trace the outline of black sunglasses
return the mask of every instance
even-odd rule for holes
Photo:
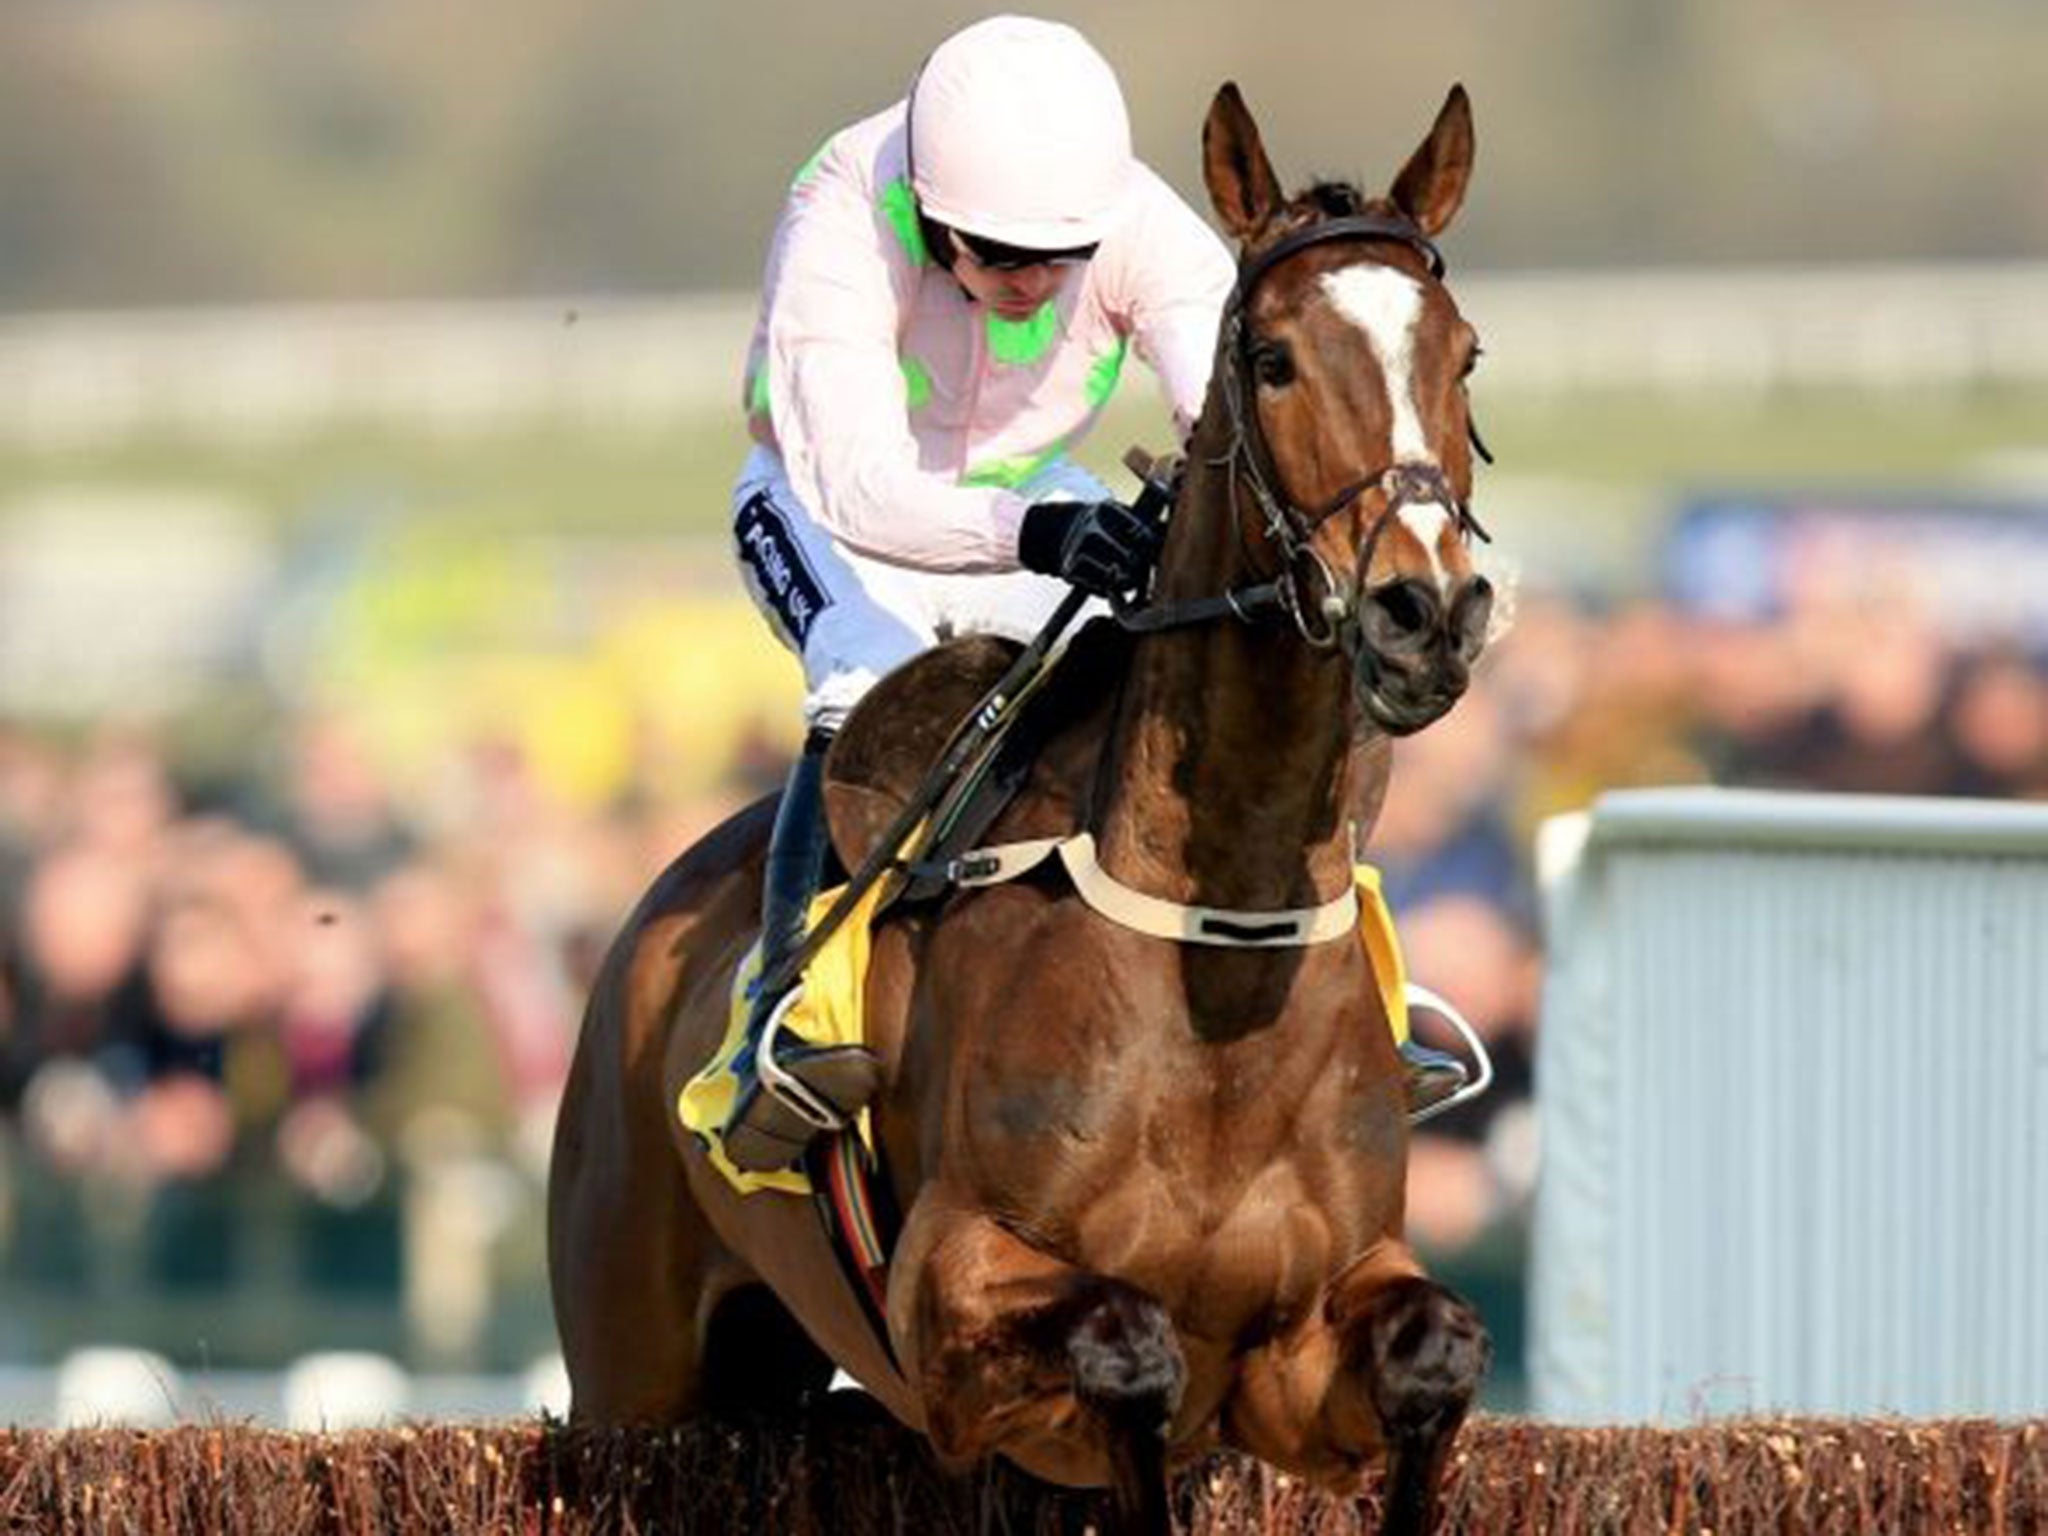
[[[984,269],[1001,272],[1013,272],[1044,265],[1062,266],[1087,262],[1097,251],[1097,243],[1055,250],[1041,250],[1012,245],[954,229],[949,234]]]

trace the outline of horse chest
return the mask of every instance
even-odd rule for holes
[[[1169,1305],[1181,1325],[1212,1339],[1229,1339],[1308,1306],[1331,1272],[1397,1223],[1403,1126],[1399,1070],[1384,1022],[1359,999],[1370,996],[1361,955],[1226,958],[1176,953],[1163,965],[1157,943],[1110,927],[1070,905],[1049,908],[1027,891],[1004,891],[974,915],[991,925],[983,934],[972,919],[946,936],[982,962],[962,965],[937,1001],[949,1017],[1003,1022],[955,1036],[942,1134],[948,1178],[974,1204],[1056,1258],[1135,1284]],[[1259,1025],[1218,1037],[1194,1003],[1233,993]],[[999,916],[1006,932],[1038,941],[1011,951],[1031,958],[993,966]]]
[[[1039,1071],[1020,1070],[1017,1060],[969,1096],[969,1135],[980,1198],[1068,1260],[1140,1286],[1169,1304],[1184,1326],[1212,1338],[1233,1338],[1258,1320],[1297,1314],[1311,1303],[1323,1280],[1394,1220],[1396,1189],[1370,1171],[1384,1166],[1347,1127],[1390,1125],[1398,1138],[1400,1109],[1339,1059],[1312,1073],[1268,1051],[1242,1063],[1224,1060],[1210,1047],[1203,1058],[1129,1060],[1108,1052],[1079,1072],[1049,1060]]]

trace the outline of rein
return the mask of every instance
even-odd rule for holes
[[[1267,537],[1280,551],[1282,569],[1273,579],[1231,589],[1217,596],[1144,605],[1115,605],[1115,620],[1128,632],[1149,633],[1230,618],[1247,623],[1271,613],[1285,613],[1311,648],[1354,650],[1350,640],[1374,546],[1387,523],[1403,505],[1436,503],[1450,513],[1461,537],[1491,542],[1491,536],[1433,465],[1400,464],[1354,479],[1313,511],[1300,508],[1279,490],[1279,474],[1251,403],[1253,359],[1245,312],[1261,281],[1276,267],[1301,251],[1343,240],[1395,242],[1421,256],[1432,279],[1441,280],[1446,266],[1437,246],[1407,219],[1371,213],[1329,218],[1291,232],[1246,259],[1224,307],[1220,350],[1227,364],[1221,385],[1231,428],[1230,446],[1215,463],[1228,469],[1233,520],[1243,526],[1238,510],[1239,487],[1248,487],[1264,518]],[[1388,504],[1360,550],[1354,581],[1346,591],[1312,541],[1322,526],[1362,495],[1376,489],[1385,493]],[[1468,416],[1468,433],[1485,463],[1493,460]],[[1322,590],[1314,603],[1305,595],[1310,579]]]

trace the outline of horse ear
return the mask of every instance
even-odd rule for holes
[[[1475,145],[1469,97],[1461,84],[1454,84],[1429,133],[1399,174],[1390,193],[1391,200],[1426,236],[1434,238],[1449,224],[1463,202],[1471,174]]]
[[[1243,244],[1280,208],[1284,196],[1262,145],[1259,131],[1234,82],[1224,82],[1214,98],[1203,128],[1204,176],[1213,205],[1226,230]]]

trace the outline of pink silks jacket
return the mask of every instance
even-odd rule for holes
[[[761,309],[748,357],[744,395],[754,438],[782,458],[792,489],[817,521],[851,548],[900,564],[935,571],[1014,570],[1017,531],[1031,498],[1024,491],[1084,436],[1115,389],[1131,346],[1158,376],[1183,434],[1191,427],[1206,391],[1221,309],[1235,275],[1224,243],[1153,171],[1137,165],[1126,205],[1092,260],[1068,270],[1059,291],[1029,320],[1009,321],[974,303],[926,252],[908,176],[902,102],[833,136],[795,178],[770,246]]]

